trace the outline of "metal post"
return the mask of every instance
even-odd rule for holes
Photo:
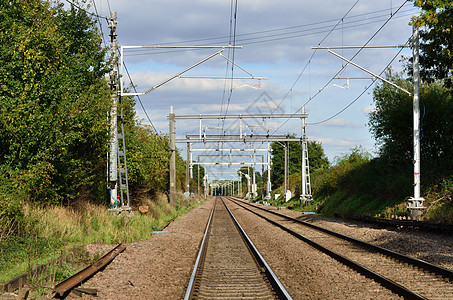
[[[286,193],[288,189],[288,149],[289,145],[288,142],[285,142],[284,147],[284,184],[285,188],[284,189],[285,196],[286,198]]]
[[[409,198],[407,208],[411,218],[418,218],[422,214],[424,198],[420,197],[420,132],[420,120],[419,97],[419,84],[420,80],[419,65],[419,29],[416,23],[413,27],[413,127],[414,163],[414,197]]]
[[[268,175],[267,192],[267,196],[269,200],[271,197],[271,149],[269,141],[268,144]]]
[[[200,177],[200,166],[198,163],[197,168],[197,194],[199,197],[200,193],[200,181],[199,183]],[[199,157],[198,160],[199,162]]]
[[[261,184],[262,182],[261,193],[262,193],[261,198],[263,199],[265,194],[264,191],[264,164],[262,164],[262,168],[261,172],[262,170],[261,175],[262,175],[261,180],[262,181]],[[262,156],[262,161],[264,161],[264,159]]]
[[[306,180],[306,170],[305,151],[305,118],[303,118],[301,119],[302,125],[301,131],[302,137],[302,158],[301,156],[302,162],[302,177],[302,189],[301,194],[302,192],[302,197],[305,197],[307,193],[306,192],[307,181]],[[303,115],[305,112],[305,108],[303,105],[302,110]]]
[[[242,127],[243,129],[242,122],[242,118],[240,118],[240,138],[242,138]]]
[[[187,143],[187,151],[186,168],[186,192],[189,192],[190,194],[190,143]]]
[[[117,16],[116,12],[111,12],[111,16],[109,23],[111,41],[110,45],[113,65],[112,63],[112,69],[110,73],[110,79],[111,97],[112,105],[110,115],[110,136],[109,169],[108,167],[109,172],[108,185],[110,197],[110,204],[112,207],[116,205],[118,195],[117,186],[118,172],[117,174],[118,165],[118,160],[117,156],[118,152],[117,112],[118,94],[118,89],[117,82],[118,84],[117,55]]]
[[[169,122],[170,147],[170,192],[169,199],[171,204],[176,204],[176,154],[175,131],[175,115],[173,106],[170,107]]]
[[[252,193],[253,197],[254,197],[258,196],[256,194],[256,180],[255,176],[256,176],[255,168],[253,166],[252,170],[253,174],[253,178]]]

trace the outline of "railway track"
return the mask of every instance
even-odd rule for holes
[[[270,268],[256,249],[224,202],[219,198],[217,198],[209,219],[201,245],[200,249],[184,299],[292,299]]]
[[[261,217],[314,247],[366,276],[371,278],[392,291],[408,299],[453,299],[453,271],[433,265],[424,261],[405,256],[372,244],[325,229],[260,207],[229,197],[229,200]]]

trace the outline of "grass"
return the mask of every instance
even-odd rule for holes
[[[42,264],[50,263],[48,269],[43,275],[34,279],[32,283],[36,285],[36,291],[41,289],[41,293],[49,288],[43,288],[43,284],[48,287],[70,276],[88,264],[93,258],[88,257],[82,246],[93,243],[106,244],[129,243],[150,238],[153,230],[159,230],[170,220],[190,211],[194,207],[198,205],[197,201],[188,202],[184,197],[179,197],[175,207],[171,206],[164,195],[158,195],[154,200],[148,199],[141,202],[149,206],[149,212],[143,215],[137,211],[131,216],[117,216],[108,211],[105,207],[84,202],[80,207],[72,208],[57,206],[42,208],[24,204],[23,215],[15,235],[1,236],[0,245],[0,282],[6,282]],[[48,281],[47,277],[51,278],[51,282]]]

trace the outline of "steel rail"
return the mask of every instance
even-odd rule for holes
[[[292,299],[275,274],[259,252],[244,230],[239,223],[224,201],[222,201],[233,220],[236,226],[239,230],[249,248],[256,259],[259,265],[264,268],[266,276],[270,282],[280,299]]]
[[[281,214],[261,207],[253,206],[253,207],[287,219],[292,221],[328,234],[347,241],[362,247],[367,248],[376,252],[383,254],[387,256],[412,265],[416,266],[425,270],[441,276],[448,279],[453,280],[453,270],[447,269],[416,258],[410,257],[374,244],[370,243],[333,231],[320,227],[316,225]],[[246,202],[245,204],[252,206]]]
[[[79,272],[56,285],[53,289],[57,296],[62,297],[66,294],[70,292],[73,288],[77,286],[100,270],[113,260],[114,258],[126,249],[126,246],[120,243],[114,248],[94,263]]]
[[[224,205],[232,219],[235,225],[258,265],[264,270],[263,272],[274,290],[279,299],[292,299],[288,293],[264,259],[245,232],[236,219],[223,200],[222,201],[223,205]],[[197,257],[186,292],[184,299],[186,300],[191,299],[193,293],[195,288],[195,278],[199,270],[203,258],[206,253],[207,245],[209,237],[210,228],[213,221],[213,215],[215,208],[216,203],[215,203],[212,210],[208,221],[206,227],[204,234]]]
[[[375,272],[370,269],[365,267],[362,265],[351,260],[346,257],[327,248],[280,224],[252,210],[241,204],[237,200],[233,200],[233,197],[227,197],[233,202],[245,209],[260,217],[297,238],[305,242],[316,249],[328,255],[338,261],[358,272],[371,279],[379,283],[383,286],[387,288],[395,293],[408,299],[428,299],[420,295],[390,279]],[[281,215],[283,217],[287,217],[282,215]],[[268,210],[265,211],[269,212]]]
[[[215,202],[211,211],[210,216],[208,220],[204,234],[197,257],[191,276],[189,282],[184,299],[185,300],[191,299],[190,298],[190,297],[193,291],[195,278],[202,258],[206,250],[208,235],[209,230],[212,223],[212,218],[215,208],[216,203]]]

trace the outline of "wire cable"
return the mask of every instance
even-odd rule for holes
[[[282,31],[299,28],[308,27],[318,25],[331,23],[338,22],[338,19],[332,19],[330,20],[322,21],[293,26],[259,31],[240,34],[237,34],[237,37],[241,37],[261,34],[266,33]],[[229,40],[232,36],[219,36],[221,37],[216,37],[197,39],[179,41],[162,43],[157,43],[160,45],[183,44],[186,43],[203,42],[207,42],[222,41]],[[345,25],[358,22],[364,20],[366,20],[388,16],[388,9],[384,9],[371,12],[354,15],[349,16],[344,18],[344,21],[361,17],[368,16],[374,14],[386,12],[385,14],[380,14],[380,15],[369,18],[362,19],[357,21],[345,22]],[[401,13],[414,11],[414,8],[410,8],[410,9],[399,12]],[[327,28],[331,28],[332,25],[327,25],[325,26],[316,28],[314,29]],[[237,42],[243,41],[249,39],[238,39]],[[279,33],[280,36],[283,33]],[[394,7],[395,9],[398,7]]]
[[[137,95],[135,95],[139,101],[140,104],[147,118],[155,132],[158,134],[158,132],[155,127],[148,114],[142,102],[140,97]],[[135,92],[137,93],[136,87],[133,83],[132,79],[126,65],[124,61],[123,60],[123,65],[125,69],[132,86],[133,87]]]
[[[98,15],[99,14],[92,13],[88,11],[80,6],[69,0],[64,0],[73,6],[79,9],[80,10],[81,10],[90,15],[98,18],[102,18],[108,20],[108,18],[107,17]]]
[[[362,95],[366,93],[371,86],[379,79],[377,78],[373,78],[371,84],[370,84],[352,101],[346,106],[338,112],[335,114],[324,120],[313,123],[308,123],[305,125],[309,126],[318,125],[326,122],[334,118],[339,115],[347,109],[359,99]],[[378,75],[381,76],[389,67],[393,62],[399,55],[403,49],[404,48],[400,48],[400,49],[397,53],[387,65]]]
[[[272,135],[273,135],[283,126],[296,114],[300,111],[302,107],[306,105],[310,102],[317,96],[333,81],[336,76],[342,72],[347,65],[346,65],[340,69],[316,94],[312,97],[295,112],[281,125],[276,129]],[[354,59],[364,48],[364,47],[370,43],[370,42],[384,27],[395,15],[407,2],[409,0],[405,0],[403,4],[396,10],[394,14],[392,14],[368,40],[353,56],[350,60]],[[349,107],[352,103],[350,105],[343,109],[340,113],[342,112]]]
[[[380,27],[367,41],[349,60],[353,60],[357,55],[361,53],[365,46],[367,46],[376,35],[386,26],[389,21],[393,18],[394,14],[393,13]],[[346,64],[323,86],[320,90],[303,105],[302,106],[306,105],[310,102],[326,88],[339,74],[341,74],[348,65],[349,64]],[[408,0],[404,0],[406,1],[399,7],[395,13],[405,5]]]
[[[233,91],[234,70],[235,54],[235,48],[233,48],[232,51],[232,57],[231,72],[230,89],[229,96],[227,102],[227,106],[225,110],[225,116],[228,114],[229,106],[231,99]],[[236,47],[236,38],[237,20],[237,9],[238,5],[237,4],[237,0],[235,0],[234,22],[233,34],[233,38],[232,45]]]
[[[297,83],[311,62],[312,58],[313,58],[317,51],[317,49],[315,49],[307,62],[288,91],[280,102],[276,107],[271,113],[274,113],[281,105],[292,91],[294,87]],[[330,30],[318,44],[319,45],[324,41],[326,40],[329,35],[333,32],[340,23],[342,23],[344,19],[358,3],[361,0],[357,0],[353,5],[337,23]]]
[[[107,45],[104,35],[101,22],[100,23],[100,19],[96,5],[95,0],[92,0],[93,5],[97,16],[96,19],[97,17],[97,22],[99,26],[100,31],[104,45],[105,48]]]

